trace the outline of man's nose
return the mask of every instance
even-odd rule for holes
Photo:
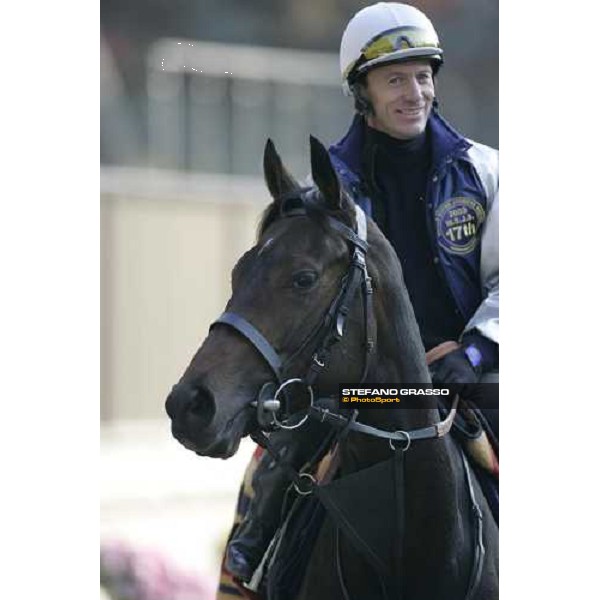
[[[417,101],[421,99],[422,92],[419,83],[416,78],[410,78],[407,82],[404,91],[404,96],[406,100],[413,101]]]

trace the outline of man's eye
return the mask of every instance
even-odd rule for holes
[[[293,286],[297,289],[307,289],[311,287],[317,282],[318,276],[316,272],[308,270],[304,270],[294,274],[293,277]]]

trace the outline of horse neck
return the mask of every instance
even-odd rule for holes
[[[411,308],[407,318],[405,308],[396,301],[398,294],[382,294],[383,300],[376,306],[377,320],[377,345],[372,367],[365,380],[371,384],[380,384],[385,387],[395,384],[426,383],[430,380],[425,361],[425,355]],[[358,420],[366,424],[390,431],[398,430],[409,431],[429,426],[440,421],[440,414],[433,396],[403,397],[401,407],[386,409],[377,408],[364,410],[359,413]],[[390,457],[390,448],[388,440],[362,435],[350,435],[341,446],[343,473],[349,473],[366,468]]]
[[[411,519],[406,531],[406,544],[414,550],[407,559],[411,564],[411,570],[421,572],[426,565],[434,572],[448,572],[448,598],[453,597],[451,588],[465,579],[468,560],[460,560],[452,566],[445,562],[448,556],[468,556],[457,547],[457,538],[461,539],[462,522],[456,517],[469,509],[465,503],[464,476],[460,456],[454,442],[447,436],[414,444],[404,455],[406,480],[406,510]],[[377,264],[379,291],[374,301],[377,325],[376,357],[365,381],[376,384],[414,384],[431,383],[418,327],[398,263],[389,257]],[[363,411],[358,417],[360,421],[389,430],[410,431],[438,423],[441,419],[435,396],[407,397],[399,409],[376,409]],[[389,442],[363,435],[351,434],[341,446],[342,473],[356,472],[391,457]],[[432,547],[437,548],[441,552],[428,552]]]
[[[377,250],[379,258],[373,266],[376,272],[378,292],[374,299],[375,318],[377,325],[377,340],[375,356],[370,371],[367,375],[366,381],[379,384],[427,384],[431,382],[418,326],[406,287],[403,280],[401,269],[394,252],[385,240],[381,239]],[[403,400],[402,407],[419,410],[385,410],[368,411],[365,417],[374,424],[386,424],[397,429],[409,430],[431,425],[439,420],[439,413],[435,399],[430,396],[420,396]]]

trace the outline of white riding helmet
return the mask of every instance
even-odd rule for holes
[[[360,10],[354,15],[348,24],[342,36],[340,52],[340,66],[345,94],[351,95],[350,87],[357,76],[368,71],[375,66],[410,58],[427,57],[439,65],[443,62],[442,53],[437,34],[429,18],[422,12],[413,6],[391,2],[380,2]]]

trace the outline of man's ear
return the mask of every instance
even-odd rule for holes
[[[310,136],[310,149],[312,178],[316,185],[319,189],[327,207],[332,210],[342,210],[342,205],[341,190],[338,178],[327,150],[317,138]]]
[[[269,138],[266,143],[264,151],[263,166],[265,181],[273,199],[277,202],[282,195],[300,187],[296,181],[288,172],[284,166],[272,140]]]

